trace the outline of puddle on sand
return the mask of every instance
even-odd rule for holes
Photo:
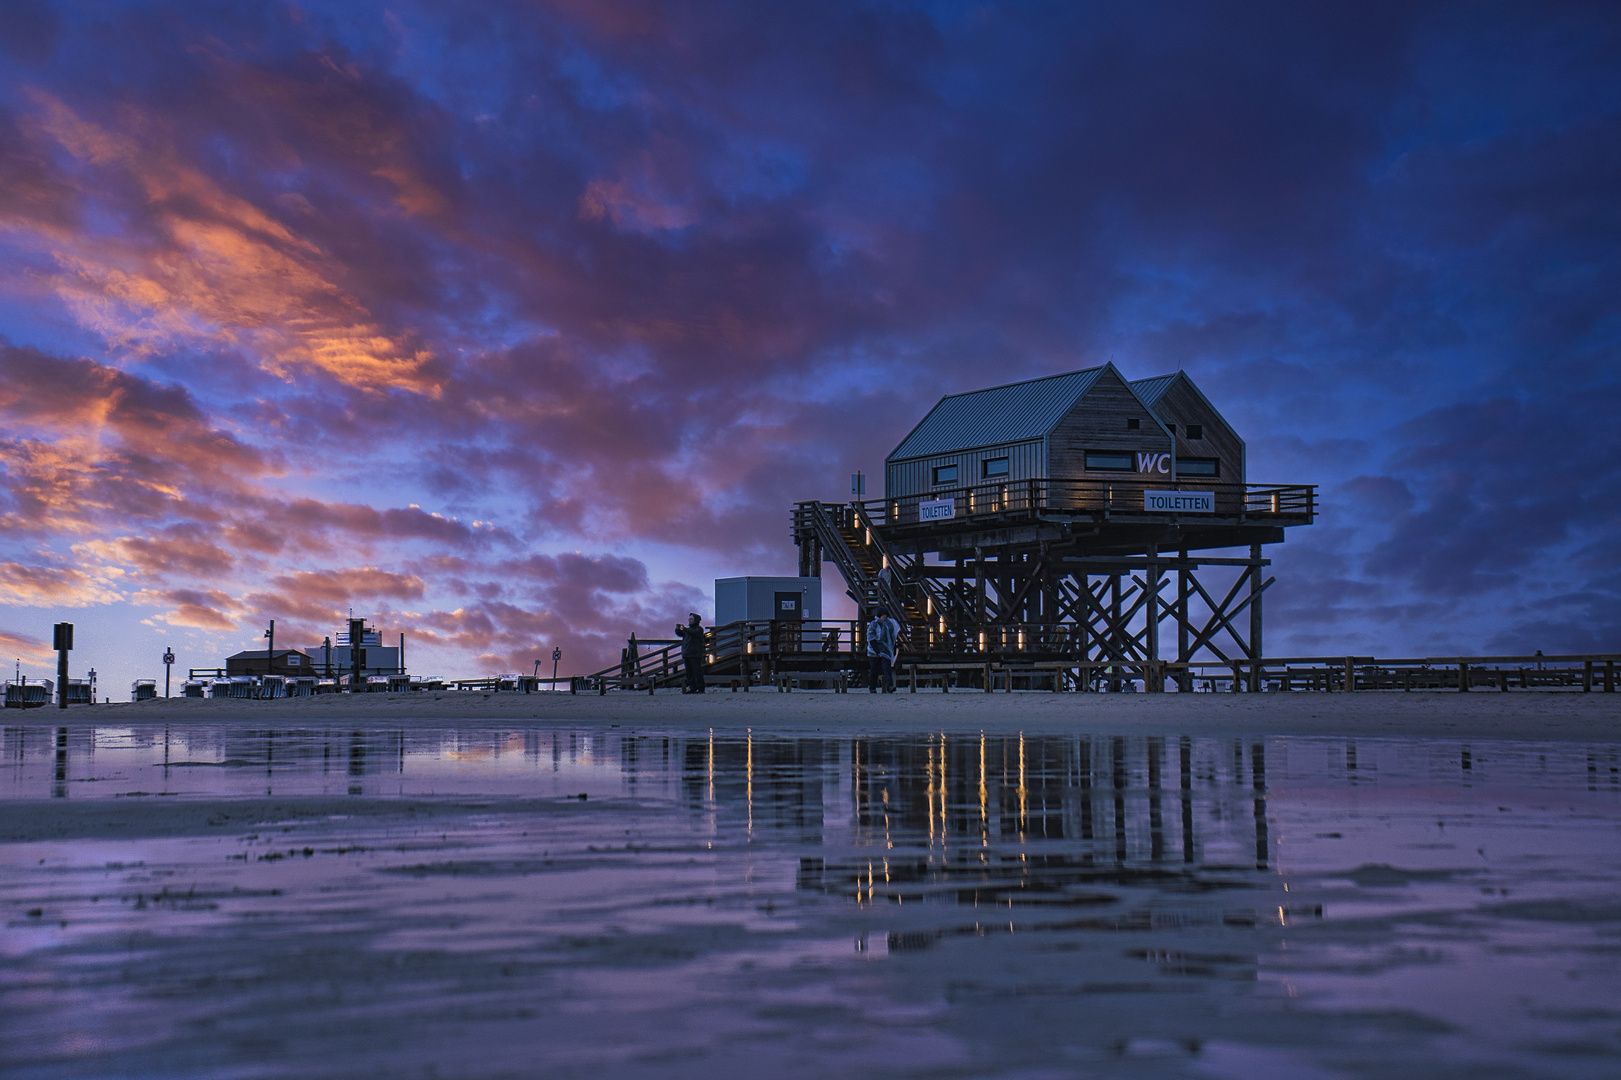
[[[1617,747],[1392,740],[905,736],[784,738],[580,727],[389,729],[58,728],[5,727],[0,782],[7,834],[36,838],[0,845],[0,1055],[10,1076],[712,1076],[1609,1077],[1621,1072],[1621,768]]]

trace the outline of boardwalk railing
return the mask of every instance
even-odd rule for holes
[[[1179,661],[1061,655],[1080,648],[1080,629],[1058,624],[987,628],[983,647],[977,640],[962,640],[954,653],[903,651],[896,664],[897,678],[908,685],[992,691],[1018,688],[1079,691],[1214,692],[1497,690],[1550,689],[1614,692],[1621,669],[1621,653],[1593,654],[1399,658],[1345,656]],[[863,674],[868,666],[861,623],[826,620],[818,622],[752,622],[727,624],[712,631],[705,667],[707,678],[736,690],[771,684],[794,672]],[[618,666],[568,680],[571,692],[625,689],[649,692],[681,683],[686,675],[678,639],[631,639]]]

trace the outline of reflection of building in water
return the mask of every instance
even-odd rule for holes
[[[1150,926],[1254,925],[1254,890],[1277,885],[1268,868],[1264,747],[1238,745],[1234,759],[1215,740],[1006,736],[954,737],[942,734],[925,741],[861,740],[851,746],[855,855],[801,859],[799,887],[873,903],[947,902],[974,908],[974,921],[960,932],[980,934],[1048,926],[1144,929]],[[890,937],[890,949],[927,946],[904,935]],[[1253,975],[1253,958],[1243,956],[1234,971]],[[1134,889],[1150,887],[1153,901]]]
[[[1269,861],[1265,833],[1265,747],[1236,744],[1232,768],[1219,781],[1215,741],[1190,739],[1003,736],[957,737],[939,735],[926,742],[859,740],[852,745],[854,812],[858,826],[872,831],[902,829],[919,833],[942,848],[988,843],[991,838],[1077,842],[1077,851],[1090,862],[1206,862],[1194,808],[1200,803],[1219,820],[1231,819],[1239,800],[1252,802],[1256,832],[1252,863],[1263,870]]]
[[[826,811],[824,805],[824,751],[832,744],[822,739],[761,738],[749,734],[742,738],[687,740],[682,750],[684,796],[693,803],[741,807],[747,812],[749,828],[794,831],[811,843],[821,839]]]
[[[1254,886],[1253,873],[1270,869],[1265,750],[1261,743],[1166,737],[960,736],[942,734],[922,739],[790,740],[749,737],[686,741],[682,753],[684,794],[691,803],[743,810],[751,829],[793,830],[810,842],[821,842],[829,831],[849,829],[852,844],[876,853],[874,864],[830,866],[822,859],[806,858],[801,873],[802,887],[902,901],[945,891],[968,903],[1088,903],[1082,884],[1181,881],[1191,891]]]

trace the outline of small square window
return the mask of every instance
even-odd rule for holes
[[[1009,473],[1009,459],[1005,457],[984,460],[982,464],[982,478],[992,478],[1007,477]]]
[[[933,467],[933,485],[955,484],[958,479],[958,465],[953,464]]]
[[[1190,440],[1197,440],[1202,439],[1202,426],[1190,424],[1185,426],[1185,437]]]
[[[1141,425],[1140,418],[1134,417],[1128,417],[1126,421],[1126,426],[1128,430],[1139,430]]]

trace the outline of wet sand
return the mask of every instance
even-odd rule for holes
[[[0,771],[0,1072],[30,1080],[96,1077],[691,1077],[1136,1077],[1169,1080],[1609,1078],[1621,1071],[1621,857],[1621,723],[1614,694],[987,695],[912,694],[410,695],[265,701],[167,701],[6,713]]]
[[[752,691],[743,693],[720,690],[696,697],[665,690],[656,695],[617,692],[602,696],[544,692],[535,694],[458,692],[319,697],[262,701],[175,699],[16,712],[5,721],[36,724],[359,722],[392,724],[539,721],[582,723],[610,722],[627,727],[805,732],[878,731],[1160,733],[1171,730],[1196,735],[1375,735],[1554,740],[1621,739],[1621,694],[1539,691],[1180,694],[993,693],[935,690],[893,694]]]

